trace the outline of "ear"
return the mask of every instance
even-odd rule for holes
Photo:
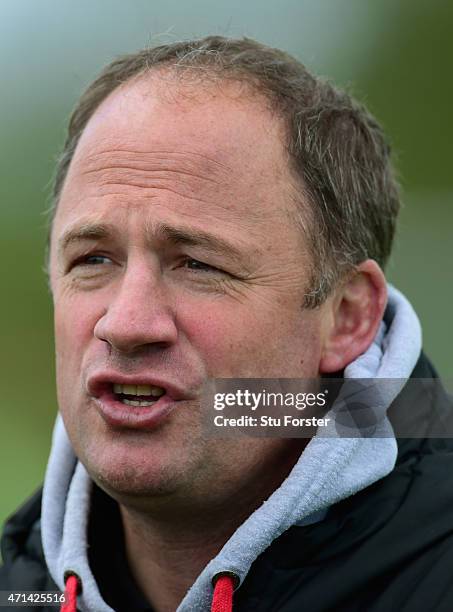
[[[320,373],[332,373],[342,370],[349,364],[368,349],[374,339],[383,316],[387,301],[387,289],[385,277],[379,265],[373,260],[366,260],[357,266],[353,272],[343,284],[339,285],[331,299],[329,325],[325,335],[319,368]]]

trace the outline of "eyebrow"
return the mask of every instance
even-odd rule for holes
[[[106,224],[94,223],[85,223],[72,228],[71,228],[64,233],[58,242],[58,253],[60,254],[64,252],[71,244],[79,242],[100,240],[108,237],[115,233],[112,227]]]
[[[167,241],[175,245],[200,246],[214,253],[225,254],[233,258],[240,259],[244,254],[241,250],[222,238],[194,228],[181,228],[170,226],[166,224],[159,224],[154,231],[159,238]]]
[[[175,227],[163,223],[159,223],[147,228],[147,232],[150,237],[154,236],[159,240],[169,242],[174,245],[200,246],[214,253],[222,254],[237,259],[241,259],[244,255],[243,251],[224,239],[199,229],[182,227]],[[86,241],[96,241],[118,235],[118,231],[115,227],[108,224],[96,223],[84,223],[66,231],[60,239],[58,245],[58,253],[63,253],[71,244]]]

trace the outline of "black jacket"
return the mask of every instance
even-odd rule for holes
[[[234,612],[453,612],[453,440],[446,437],[442,439],[400,439],[397,466],[388,476],[353,496],[333,506],[322,522],[303,527],[293,526],[275,541],[254,563],[244,583],[234,595]],[[39,492],[6,523],[2,543],[4,566],[0,570],[0,590],[58,590],[47,572],[43,556],[39,530],[40,498]],[[109,504],[113,514],[114,503],[98,492],[98,504],[105,504],[97,525],[94,516],[90,527],[93,546],[90,561],[104,599],[115,609],[130,612],[148,609],[139,593],[128,599],[134,587],[124,567],[121,537],[114,544],[117,555],[110,555],[112,530],[118,518],[105,519]],[[422,401],[414,401],[414,419],[426,419],[430,411],[437,410],[451,417],[450,403],[445,394],[439,393]],[[422,355],[412,375],[420,379],[437,376],[426,358]],[[391,406],[389,413],[390,419],[396,418],[398,406]],[[36,608],[48,612],[58,608]]]

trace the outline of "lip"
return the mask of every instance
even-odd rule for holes
[[[187,400],[195,399],[195,395],[185,390],[179,385],[159,377],[152,376],[148,373],[141,374],[127,375],[113,371],[103,371],[90,376],[87,381],[87,387],[88,395],[93,399],[97,410],[107,425],[114,429],[153,430],[163,423],[175,409],[183,406]],[[113,390],[112,383],[138,385],[138,384],[155,386],[164,388],[167,392],[150,406],[140,407],[128,406],[117,400]]]

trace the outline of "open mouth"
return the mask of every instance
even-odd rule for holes
[[[166,392],[164,388],[145,384],[141,385],[123,384],[113,383],[113,392],[116,400],[128,406],[141,407],[147,407],[152,405],[158,401]]]

